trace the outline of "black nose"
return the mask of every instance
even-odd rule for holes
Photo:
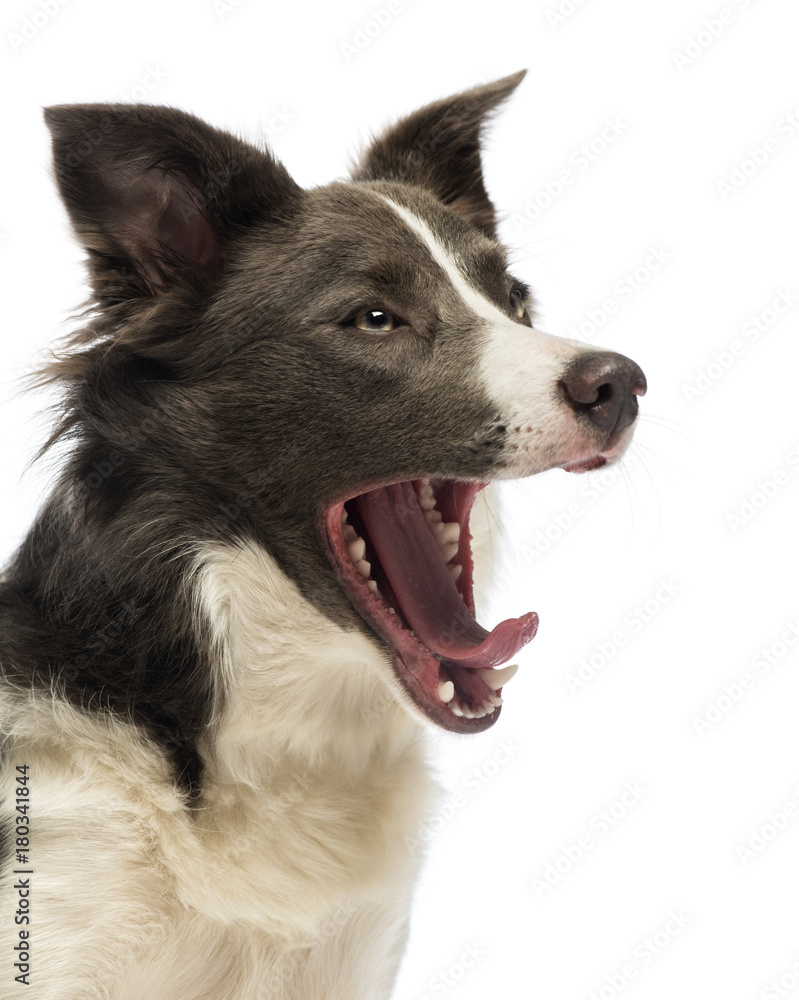
[[[629,358],[612,352],[598,352],[580,356],[570,363],[560,384],[567,402],[577,413],[584,413],[600,429],[612,435],[617,434],[636,419],[638,408],[637,396],[645,394],[647,386],[646,379],[640,367]]]

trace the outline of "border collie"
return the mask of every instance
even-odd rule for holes
[[[93,295],[84,326],[40,377],[61,389],[60,420],[48,444],[70,442],[57,484],[0,582],[3,855],[0,942],[4,997],[129,1000],[375,1000],[389,996],[406,937],[410,897],[419,860],[404,844],[426,817],[434,790],[426,762],[425,733],[429,726],[475,735],[495,725],[515,654],[537,631],[534,612],[483,630],[474,617],[470,512],[478,494],[491,480],[523,478],[557,466],[576,473],[617,461],[629,442],[646,380],[632,360],[534,330],[529,289],[510,274],[481,170],[480,134],[488,117],[522,80],[521,73],[426,106],[398,122],[370,145],[349,179],[304,191],[273,156],[174,108],[84,104],[47,109],[59,190],[88,259]]]

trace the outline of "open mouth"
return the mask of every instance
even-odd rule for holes
[[[420,711],[443,728],[460,733],[475,733],[490,728],[500,713],[502,687],[516,671],[515,665],[499,669],[536,635],[538,616],[533,612],[501,622],[489,633],[474,618],[473,571],[469,517],[476,494],[487,484],[433,479],[420,479],[385,485],[332,505],[325,514],[326,532],[331,559],[342,589],[371,628],[392,648],[395,673]]]

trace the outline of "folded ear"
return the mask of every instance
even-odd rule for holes
[[[258,220],[285,215],[300,191],[283,167],[269,155],[176,109],[141,105],[76,105],[47,108],[44,116],[52,135],[55,170],[59,188],[77,235],[89,253],[92,279],[99,302],[109,304],[133,297],[158,295],[174,285],[189,283],[222,270],[234,233]]]
[[[527,72],[526,70],[431,104],[401,120],[373,142],[353,174],[355,180],[385,180],[400,181],[424,187],[489,235],[495,236],[495,212],[484,186],[481,159],[481,133],[488,116],[516,89]]]

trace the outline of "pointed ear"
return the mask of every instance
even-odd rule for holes
[[[91,275],[98,301],[107,305],[134,297],[158,295],[173,286],[200,281],[221,271],[235,233],[253,222],[285,214],[301,192],[282,166],[270,156],[178,109],[141,105],[76,105],[47,108],[44,116],[52,135],[55,170],[59,188],[77,235],[89,253]]]
[[[355,180],[392,180],[423,186],[491,237],[495,236],[495,213],[484,186],[481,159],[481,132],[488,117],[517,87],[527,72],[522,71],[515,74],[429,105],[401,120],[373,142],[353,174]]]

